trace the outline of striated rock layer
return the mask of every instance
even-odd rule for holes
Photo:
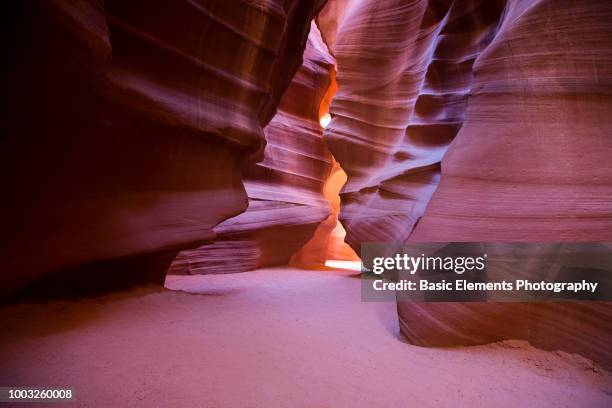
[[[341,218],[347,230],[347,240],[355,248],[367,241],[612,241],[612,156],[611,119],[612,59],[611,2],[591,0],[576,2],[546,0],[470,1],[396,1],[357,1],[344,14],[335,37],[339,92],[332,105],[333,120],[326,134],[332,152],[349,176],[343,192]],[[612,368],[612,354],[606,344],[612,343],[612,307],[606,303],[519,304],[477,303],[399,303],[398,309],[402,333],[414,344],[433,346],[470,345],[510,338],[526,339],[539,347],[577,352]]]
[[[348,175],[348,181],[342,191],[342,208],[340,218],[347,230],[347,242],[357,250],[362,241],[403,241],[407,239],[415,223],[421,215],[439,180],[441,157],[463,123],[467,97],[472,83],[472,65],[479,54],[489,43],[495,33],[503,5],[501,1],[471,1],[441,2],[387,0],[353,2],[342,18],[336,35],[334,52],[337,59],[339,90],[331,106],[333,119],[325,135],[332,152]],[[323,11],[323,17],[331,7],[331,3]]]
[[[612,34],[609,23],[612,16],[612,4],[600,1],[571,2],[562,6],[553,1],[510,1],[507,6],[499,31],[493,41],[477,60],[474,67],[475,80],[470,95],[465,123],[443,160],[441,181],[411,239],[418,241],[608,241],[612,240],[612,120]],[[479,344],[504,338],[522,338],[546,349],[561,349],[585,355],[608,368],[612,368],[612,303],[429,304],[399,303],[398,309],[403,332],[416,344],[431,344],[440,341],[446,344]],[[424,323],[415,323],[424,314],[431,317]]]
[[[530,303],[510,302],[500,303],[398,302],[398,313],[401,333],[413,344],[431,347],[444,347],[462,345],[473,346],[508,339],[518,339],[527,340],[534,346],[548,350],[561,350],[582,355],[596,362],[608,370],[612,369],[612,353],[609,346],[612,340],[612,304],[605,302],[552,302]]]
[[[5,123],[6,135],[1,142],[4,197],[1,223],[5,228],[1,245],[6,278],[0,294],[7,294],[51,272],[100,261],[167,253],[214,239],[213,228],[222,221],[245,210],[248,200],[241,182],[241,170],[244,160],[264,145],[262,128],[273,117],[277,104],[300,64],[311,21],[324,1],[272,0],[245,2],[236,0],[186,1],[53,0],[36,2],[14,2],[3,11],[5,35],[11,42],[5,53],[8,70],[7,106]],[[172,256],[168,256],[154,268],[163,275]],[[75,273],[96,274],[96,268]]]
[[[441,182],[413,236],[414,240],[529,241],[612,241],[612,235],[612,60],[612,3],[604,1],[561,2],[548,0],[530,1],[508,1],[497,35],[474,64],[474,81],[470,95],[465,123],[443,160]]]
[[[301,248],[313,235],[318,226],[330,216],[330,205],[323,193],[325,183],[331,172],[333,158],[323,143],[322,128],[319,123],[322,105],[328,105],[330,96],[328,90],[332,84],[333,63],[317,27],[313,22],[304,53],[304,61],[284,95],[276,115],[264,130],[267,144],[265,148],[263,161],[246,167],[243,173],[244,181],[249,201],[248,209],[243,213],[222,223],[213,230],[218,235],[215,243],[179,253],[171,269],[171,273],[188,273],[197,274],[242,272],[269,265],[287,264],[293,254]],[[316,239],[323,242],[330,233],[331,229]],[[312,250],[318,254],[323,250],[315,246]]]

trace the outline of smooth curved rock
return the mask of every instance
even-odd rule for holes
[[[537,347],[549,350],[560,350],[583,355],[608,369],[612,369],[612,353],[609,346],[612,335],[612,302],[552,302],[530,303],[511,302],[501,303],[438,303],[434,302],[424,303],[412,302],[410,303],[398,303],[398,311],[401,333],[413,344],[430,347],[445,347],[461,345],[477,345],[509,339],[524,339]]]
[[[412,238],[423,241],[447,240],[480,241],[612,241],[612,119],[612,33],[609,28],[612,15],[612,4],[604,1],[573,2],[561,8],[557,1],[541,0],[537,1],[509,1],[499,32],[474,64],[475,80],[470,94],[465,123],[443,160],[441,182]]]
[[[359,0],[329,0],[317,15],[316,20],[318,26],[323,34],[323,39],[332,55],[335,55],[336,36],[344,18],[349,11],[353,9],[353,3]]]
[[[609,29],[612,5],[599,1],[577,2],[562,8],[553,1],[532,1],[512,1],[508,3],[500,29],[495,38],[474,64],[475,79],[469,99],[466,121],[442,162],[442,179],[411,239],[417,241],[612,241],[612,146],[610,114],[612,110],[612,35]],[[612,365],[612,354],[608,345],[612,342],[612,305],[608,303],[517,303],[415,304],[399,303],[398,310],[403,333],[414,343],[427,345],[476,344],[507,338],[520,338],[546,349],[561,349],[585,355],[609,369]],[[418,321],[424,314],[430,318]]]
[[[224,222],[215,228],[217,239],[215,243],[179,253],[170,273],[190,273],[195,274],[244,272],[264,266],[287,264],[292,256],[312,237],[316,229],[330,214],[330,205],[323,193],[325,183],[331,172],[333,159],[323,142],[323,130],[319,123],[321,105],[329,104],[325,100],[332,82],[334,64],[316,26],[313,22],[304,54],[304,61],[282,98],[278,111],[264,131],[267,144],[264,153],[264,161],[246,167],[243,176],[250,205],[245,212]],[[331,230],[316,239],[324,241]],[[320,248],[314,252],[325,254]]]
[[[326,132],[332,152],[349,176],[342,194],[341,219],[347,230],[347,240],[356,250],[363,241],[612,241],[612,143],[611,132],[612,39],[609,27],[612,5],[606,1],[563,2],[548,0],[522,1],[396,1],[356,1],[344,15],[335,36],[339,91],[332,104],[333,121]],[[470,345],[510,338],[524,338],[539,347],[580,353],[610,368],[612,356],[605,344],[612,342],[611,305],[602,303],[522,304],[475,303],[398,303],[401,331],[414,344],[433,346]]]
[[[347,231],[347,242],[357,250],[362,241],[406,241],[415,223],[421,216],[438,182],[440,161],[448,146],[463,123],[467,96],[472,80],[472,64],[494,35],[503,6],[503,1],[473,1],[441,2],[386,0],[354,2],[341,20],[335,39],[335,54],[337,59],[339,90],[331,106],[333,119],[325,133],[330,149],[348,175],[348,181],[342,191],[342,209],[339,217]]]
[[[67,2],[57,1],[13,2],[3,14],[9,23],[4,26],[12,45],[5,53],[8,69],[6,136],[2,140],[2,182],[6,196],[2,213],[5,229],[1,245],[6,276],[1,293],[8,294],[53,271],[106,260],[173,251],[214,239],[213,228],[220,222],[245,210],[248,201],[241,181],[241,168],[245,159],[262,148],[264,141],[262,127],[271,119],[286,87],[300,64],[311,20],[324,1],[273,0],[249,2],[231,0],[193,1],[109,1],[86,0]]]

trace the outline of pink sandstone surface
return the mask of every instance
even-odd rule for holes
[[[149,278],[161,281],[176,251],[214,240],[216,224],[245,210],[248,202],[240,174],[245,161],[261,159],[264,142],[263,127],[272,119],[281,97],[301,63],[310,23],[324,1],[298,0],[266,0],[246,2],[236,0],[186,1],[112,1],[84,0],[68,1],[11,2],[3,16],[10,22],[5,28],[12,43],[7,51],[8,73],[6,136],[2,140],[2,185],[10,194],[4,199],[2,254],[8,276],[0,291],[3,297],[53,272],[109,260],[131,262]],[[76,273],[91,278],[108,272],[101,280],[111,280],[110,271],[98,272],[88,267]],[[136,270],[116,276],[120,282],[138,274]]]
[[[612,241],[612,137],[611,105],[612,51],[612,3],[603,1],[419,1],[389,0],[351,2],[346,10],[327,5],[318,19],[327,18],[322,34],[331,41],[337,62],[339,91],[331,106],[333,119],[325,134],[331,151],[349,176],[343,192],[340,217],[347,231],[347,242],[357,250],[362,242],[374,241],[402,242],[497,241]],[[470,303],[398,303],[401,331],[412,344],[431,346],[474,345],[506,338],[524,338],[539,347],[579,352],[610,367],[612,354],[606,345],[612,342],[612,305],[605,303],[522,304]]]
[[[332,170],[333,159],[323,141],[323,129],[319,122],[322,106],[329,101],[328,89],[332,86],[333,59],[329,54],[316,25],[312,23],[301,66],[283,96],[276,114],[264,130],[266,144],[263,161],[248,165],[243,171],[243,178],[249,202],[248,208],[244,213],[223,222],[214,228],[216,239],[214,243],[181,252],[171,267],[171,273],[190,273],[194,274],[243,272],[266,266],[288,264],[290,258],[312,238],[319,224],[329,219],[332,228],[320,230],[314,242],[326,243],[337,218],[331,213],[330,204],[324,194],[325,184]],[[324,265],[326,250],[315,247],[302,251],[302,256],[313,258],[313,263]]]

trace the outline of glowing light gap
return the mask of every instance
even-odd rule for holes
[[[326,113],[322,115],[320,119],[320,124],[322,128],[326,128],[329,124],[331,121],[331,115],[328,113]]]
[[[325,266],[338,269],[350,270],[357,271],[361,271],[361,267],[362,267],[361,261],[357,261],[335,260],[328,260],[325,262]]]

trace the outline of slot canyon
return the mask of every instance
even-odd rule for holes
[[[607,407],[612,405],[612,304],[611,300],[521,301],[365,301],[362,287],[373,274],[365,268],[364,245],[371,243],[538,243],[591,245],[612,252],[612,2],[603,0],[63,0],[23,0],[3,3],[6,76],[2,147],[3,217],[0,358],[0,388],[73,389],[75,400],[55,402],[53,406],[104,407],[515,407]],[[611,266],[591,261],[588,270],[606,277],[601,286],[610,293]],[[0,406],[24,406],[23,401],[2,400]],[[527,264],[525,271],[540,269],[545,261]]]

